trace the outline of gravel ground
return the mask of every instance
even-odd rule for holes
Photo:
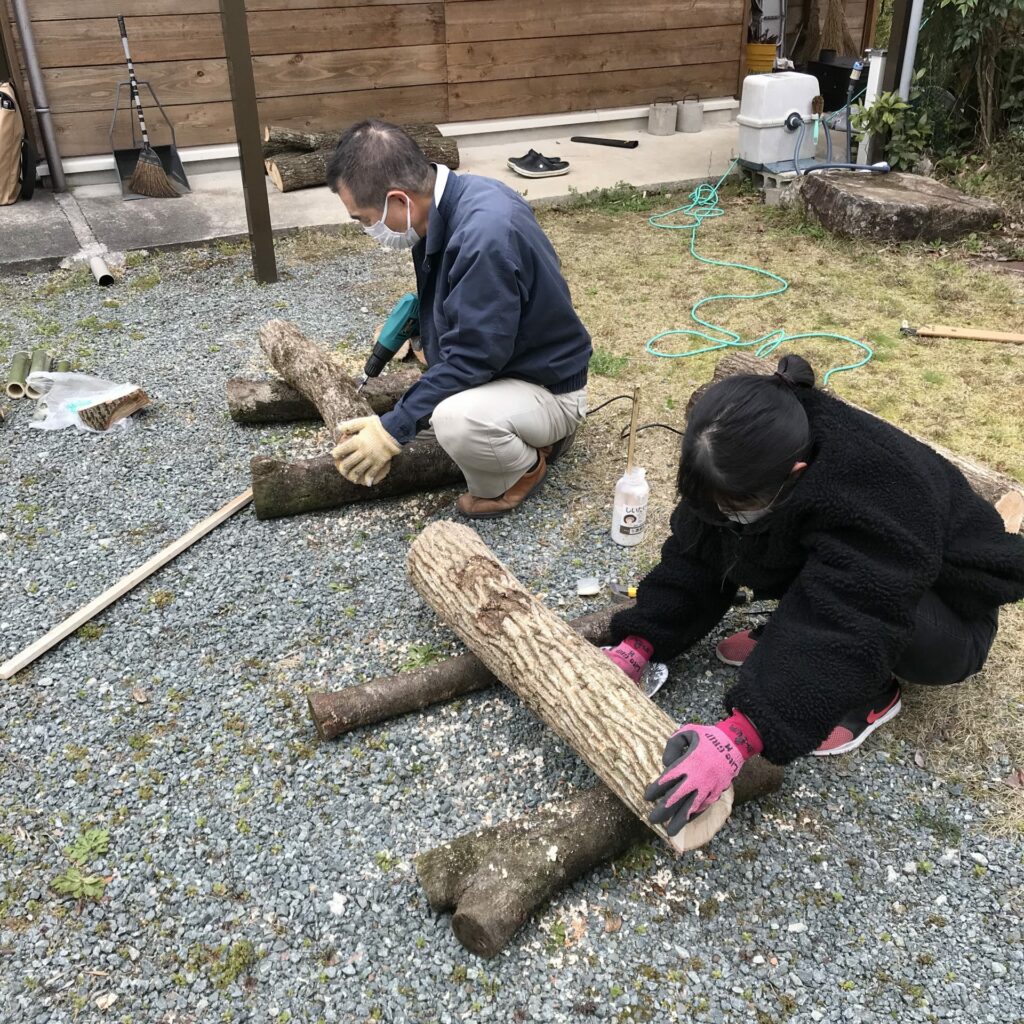
[[[784,791],[758,806],[742,807],[713,846],[675,863],[656,846],[643,847],[581,880],[531,922],[500,957],[484,962],[466,952],[427,906],[410,865],[417,851],[591,782],[589,770],[507,692],[489,692],[318,746],[301,697],[308,687],[340,686],[459,648],[404,580],[407,539],[425,522],[450,515],[455,491],[266,524],[246,509],[0,690],[0,957],[0,1009],[10,1021],[227,1022],[686,1021],[1023,1021],[1022,846],[986,835],[987,808],[916,764],[913,751],[880,732],[858,755],[794,765]],[[224,251],[153,256],[110,292],[53,285],[45,275],[1,282],[3,331],[20,347],[45,341],[75,354],[83,369],[146,386],[156,401],[134,429],[105,436],[31,431],[25,402],[0,430],[0,464],[7,482],[0,496],[0,658],[9,656],[248,486],[248,460],[255,452],[306,452],[322,443],[310,428],[239,428],[226,417],[222,386],[229,375],[261,368],[255,330],[269,316],[288,316],[318,340],[364,339],[403,279],[402,261],[356,243],[319,262],[291,261],[284,283],[261,290],[250,281],[248,257]],[[608,541],[604,528],[564,531],[563,509],[577,498],[586,458],[585,435],[536,502],[479,532],[519,577],[567,616],[600,606],[574,596],[577,577],[628,578],[631,557]],[[678,662],[657,701],[677,719],[714,714],[731,672],[712,659],[710,640]],[[77,900],[52,888],[76,863],[104,894]],[[742,628],[757,610],[737,608],[722,629]]]

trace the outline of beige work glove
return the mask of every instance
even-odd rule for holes
[[[353,483],[369,486],[379,483],[389,472],[391,459],[401,451],[401,447],[384,429],[379,416],[374,415],[345,421],[337,425],[335,433],[343,438],[331,452],[339,473]]]

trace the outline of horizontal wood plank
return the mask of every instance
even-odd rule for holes
[[[439,123],[449,120],[445,85],[436,85],[270,98],[259,102],[260,122],[311,130],[339,131],[348,125],[366,117],[378,117],[397,121]],[[234,142],[234,121],[230,102],[219,102],[168,106],[167,113],[175,127],[179,147]],[[54,114],[58,144],[63,156],[91,155],[106,152],[110,118],[109,112],[89,112]],[[170,141],[157,115],[146,119],[155,145]],[[118,144],[128,144],[127,136]]]
[[[375,48],[388,41],[405,45],[430,45],[444,42],[444,11],[442,2],[425,4],[340,8],[326,12],[268,12],[249,15],[250,42],[253,55],[315,52]],[[205,14],[188,16],[163,16],[125,19],[134,62],[164,61],[171,55],[180,60],[216,58],[225,56],[220,15]],[[40,65],[45,68],[123,64],[124,56],[114,18],[73,21],[49,21],[36,24],[36,42]]]
[[[34,22],[53,20],[71,20],[116,17],[117,13],[133,17],[219,13],[219,0],[120,0],[113,15],[110,0],[30,0],[30,13]],[[273,10],[318,10],[345,7],[419,4],[437,2],[437,0],[245,0],[248,13]]]
[[[447,51],[448,76],[451,83],[500,80],[517,78],[689,65],[739,59],[740,37],[738,25],[661,32],[625,32],[575,37],[490,41],[448,45]]]
[[[555,113],[648,103],[656,96],[671,95],[679,98],[694,92],[704,96],[731,96],[735,93],[738,71],[738,60],[730,60],[716,63],[656,69],[646,69],[488,82],[454,84],[449,87],[449,114],[452,120],[469,120],[519,115],[527,112],[532,114]]]
[[[439,44],[432,45],[255,57],[253,62],[258,96],[262,98],[435,84],[445,82],[445,48]],[[151,81],[164,105],[226,101],[231,99],[225,59],[144,62],[135,66],[139,79]],[[56,113],[112,109],[115,84],[126,79],[126,70],[106,65],[97,67],[48,69],[43,74],[51,109]]]
[[[658,31],[734,24],[738,27],[742,18],[743,0],[645,0],[641,3],[633,0],[464,0],[458,3],[447,3],[445,8],[447,40],[449,44],[489,40],[507,40],[589,35],[629,31]]]

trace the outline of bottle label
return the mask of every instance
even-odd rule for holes
[[[644,530],[646,515],[646,507],[642,505],[633,506],[625,505],[622,510],[621,520],[617,531],[623,535],[640,535]]]

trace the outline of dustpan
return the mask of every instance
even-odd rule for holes
[[[130,190],[128,183],[136,168],[142,143],[141,137],[136,132],[137,118],[130,117],[131,129],[131,148],[117,148],[115,144],[115,133],[118,115],[123,110],[130,111],[131,95],[131,83],[127,81],[118,82],[109,138],[112,153],[115,159],[116,169],[124,200],[146,198]],[[191,189],[177,149],[174,129],[149,82],[140,80],[137,84],[140,93],[143,87],[149,92],[153,106],[158,109],[170,133],[171,139],[170,144],[152,146],[170,182],[182,194],[189,193]],[[129,103],[125,108],[121,107],[122,88],[128,90]]]

